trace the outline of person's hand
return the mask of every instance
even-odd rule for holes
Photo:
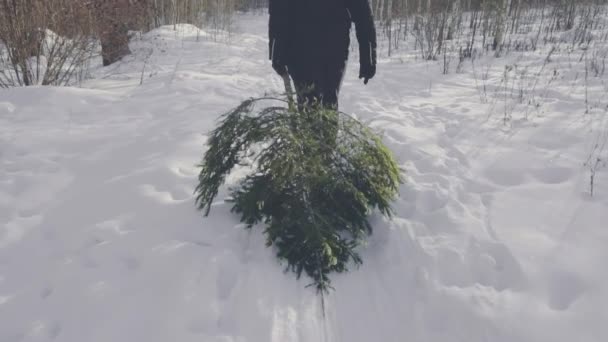
[[[375,76],[376,72],[376,67],[374,64],[368,63],[362,63],[360,66],[359,79],[363,79],[364,80],[364,84],[367,84],[369,80],[373,78]]]
[[[282,76],[287,75],[288,71],[287,70],[287,66],[284,64],[278,61],[273,61],[272,66],[276,73],[280,76]]]

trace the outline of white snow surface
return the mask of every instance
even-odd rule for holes
[[[602,107],[585,114],[581,77],[559,80],[545,93],[543,109],[525,119],[516,115],[505,126],[500,101],[481,103],[479,82],[468,64],[463,72],[442,75],[439,63],[417,60],[414,52],[380,59],[377,76],[366,87],[357,78],[357,56],[352,54],[341,96],[341,109],[353,114],[381,132],[407,174],[392,221],[373,215],[374,233],[360,250],[364,265],[332,277],[335,290],[325,296],[326,314],[322,314],[320,299],[305,277],[297,280],[265,245],[261,226],[247,232],[223,200],[228,192],[223,189],[208,219],[195,209],[193,193],[207,134],[217,123],[218,116],[247,97],[281,91],[282,80],[274,75],[267,59],[266,16],[246,16],[239,18],[239,30],[227,41],[213,42],[209,35],[185,25],[158,29],[133,42],[133,55],[116,65],[99,69],[80,87],[37,87],[0,90],[0,342],[58,341],[69,342],[146,341],[264,342],[349,341],[501,342],[530,341],[608,341],[608,178],[604,167],[597,167],[593,197],[590,193],[589,159],[601,158],[608,120]],[[502,76],[507,57],[488,67],[489,79]],[[602,101],[606,90],[590,88],[590,94]],[[542,63],[542,55],[530,55],[530,63]],[[548,68],[570,65],[556,59]]]

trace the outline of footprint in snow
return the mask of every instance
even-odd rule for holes
[[[12,295],[0,295],[0,306],[5,304],[9,302],[13,297]]]
[[[192,244],[190,242],[179,240],[171,240],[162,243],[152,248],[153,251],[162,254],[171,254],[178,251],[187,246]]]
[[[462,251],[448,247],[440,249],[437,258],[440,278],[443,284],[447,286],[468,287],[474,286],[478,284],[494,288],[498,291],[502,291],[508,289],[517,290],[521,289],[525,285],[526,279],[525,275],[519,263],[505,245],[498,243],[487,241],[482,241],[472,240],[466,251]]]
[[[54,322],[50,324],[48,328],[48,337],[51,339],[56,339],[60,335],[62,331],[62,327],[60,323],[56,322]]]
[[[573,303],[578,299],[585,294],[586,290],[585,285],[578,275],[567,271],[560,271],[552,274],[549,278],[550,283],[548,285],[549,306],[553,309],[559,311],[563,311],[568,310]]]
[[[135,257],[131,256],[125,256],[120,258],[121,263],[124,265],[127,270],[132,272],[136,271],[140,269],[141,265],[140,261]]]
[[[29,337],[38,338],[47,338],[53,340],[57,338],[61,334],[62,330],[62,325],[58,322],[53,322],[37,321],[32,323],[26,335]]]
[[[9,102],[0,102],[0,113],[13,113],[16,111],[17,107],[13,104]]]
[[[236,256],[232,253],[227,253],[220,259],[218,263],[217,286],[218,296],[221,300],[225,300],[229,298],[237,284],[241,266]]]
[[[114,219],[104,221],[96,224],[94,227],[101,231],[107,231],[112,233],[118,236],[123,236],[134,232],[134,230],[125,228],[125,226],[129,218],[125,216],[123,217],[118,217]]]
[[[171,204],[180,203],[191,199],[192,197],[191,191],[185,191],[185,189],[180,188],[176,188],[172,190],[167,191],[159,190],[156,186],[149,184],[145,184],[140,186],[141,193],[145,196],[163,204]]]
[[[47,299],[53,294],[54,290],[55,289],[51,286],[46,286],[48,287],[43,288],[40,294],[41,299]]]
[[[526,174],[522,170],[512,169],[514,170],[495,168],[488,168],[485,172],[486,178],[496,185],[510,187],[522,185],[526,182]]]
[[[416,206],[418,210],[425,213],[429,213],[437,211],[445,208],[448,202],[449,197],[446,191],[437,187],[435,189],[429,190],[425,190],[418,193],[416,201]]]
[[[199,171],[195,166],[173,165],[170,168],[171,172],[177,176],[181,178],[190,178],[194,177],[198,175]]]
[[[468,265],[470,266],[475,282],[486,286],[490,286],[500,291],[508,289],[520,289],[525,285],[526,277],[524,272],[519,262],[512,253],[507,246],[501,243],[486,241],[481,241],[473,240],[469,246],[466,257]]]
[[[98,262],[93,259],[89,257],[85,257],[81,262],[82,266],[88,269],[97,269],[99,266]]]
[[[572,169],[557,167],[552,167],[548,168],[537,169],[532,171],[532,176],[536,179],[542,183],[547,184],[559,184],[564,183],[571,179],[576,171]]]

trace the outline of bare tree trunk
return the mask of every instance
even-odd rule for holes
[[[148,20],[149,10],[152,6],[151,0],[93,0],[93,6],[92,11],[97,21],[97,31],[102,47],[102,56],[104,65],[109,65],[116,62],[125,56],[130,55],[128,29],[141,29]],[[153,4],[156,5],[156,0]]]
[[[375,13],[375,14],[376,19],[383,23],[385,8],[384,10],[385,2],[384,0],[379,0],[379,8],[377,13]]]
[[[453,40],[457,24],[461,19],[462,14],[461,13],[461,9],[460,0],[454,0],[450,11],[451,12],[450,19],[447,36],[446,40]]]
[[[512,2],[510,6],[509,15],[512,19],[511,28],[511,34],[515,33],[519,24],[520,8],[520,0],[512,0]]]
[[[574,26],[574,22],[576,11],[576,5],[574,1],[571,1],[568,8],[567,13],[566,30],[571,30]]]
[[[393,2],[392,0],[388,0],[386,22],[388,38],[388,55],[391,56],[392,50],[392,31],[393,27],[392,23],[393,15]]]
[[[495,6],[496,20],[495,26],[496,25],[494,36],[494,40],[492,45],[492,49],[496,52],[497,56],[499,55],[502,48],[504,37],[506,17],[506,11],[507,7],[506,4],[506,0],[495,0],[496,2]]]

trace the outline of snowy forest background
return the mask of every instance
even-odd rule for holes
[[[542,98],[555,84],[558,78],[565,77],[557,68],[547,67],[552,59],[566,58],[580,67],[570,76],[573,80],[583,79],[585,113],[605,105],[601,99],[589,99],[588,87],[593,84],[608,89],[603,78],[608,57],[608,0],[370,0],[380,38],[379,51],[381,56],[403,60],[409,58],[427,60],[437,64],[443,74],[460,73],[470,66],[481,103],[491,103],[494,112],[498,106],[506,124],[516,111],[526,118],[542,111]],[[101,64],[107,66],[130,54],[129,42],[140,38],[143,33],[168,25],[177,30],[177,24],[190,24],[205,30],[205,37],[197,35],[196,39],[228,42],[235,30],[247,31],[247,27],[238,28],[237,17],[245,13],[260,14],[267,10],[268,0],[78,0],[1,0],[0,5],[0,88],[34,85],[75,85],[91,77],[91,70]],[[590,156],[591,188],[595,172],[604,162]],[[154,47],[140,52],[144,61],[141,78],[143,84],[145,69]],[[490,78],[492,68],[501,68],[499,79]],[[505,55],[513,58],[500,60]]]
[[[95,57],[102,55],[105,66],[129,53],[128,42],[135,32],[145,32],[161,26],[186,23],[213,30],[218,34],[229,35],[234,28],[235,13],[250,11],[261,12],[267,7],[267,0],[93,0],[89,1],[69,0],[24,0],[20,1],[2,0],[0,9],[0,87],[6,87],[36,84],[51,85],[69,84],[86,75],[86,71]],[[535,51],[544,46],[565,46],[586,51],[593,74],[604,73],[607,52],[603,45],[608,35],[605,31],[607,9],[605,0],[372,0],[371,5],[381,33],[384,37],[383,51],[390,56],[398,49],[412,49],[418,51],[421,58],[432,60],[444,59],[444,73],[456,70],[467,59],[489,54],[497,56],[514,52]]]

